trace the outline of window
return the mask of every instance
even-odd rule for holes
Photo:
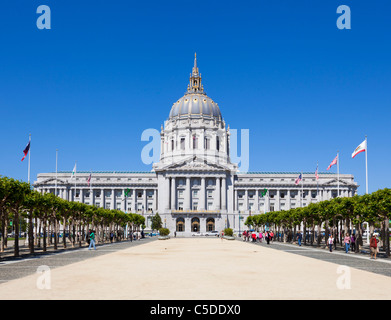
[[[198,210],[198,202],[193,202],[193,210]]]
[[[210,139],[206,137],[205,136],[204,143],[204,148],[205,150],[209,150],[210,148]]]
[[[208,205],[208,209],[206,210],[212,210],[213,208],[213,203],[212,202],[208,202],[207,207]]]
[[[121,210],[121,203],[117,203],[116,205],[116,209]]]
[[[178,210],[183,210],[183,202],[179,202],[178,205]]]
[[[207,190],[207,196],[208,198],[212,198],[213,196],[213,191],[211,190]]]
[[[183,136],[180,140],[180,146],[181,150],[185,150],[185,139]]]
[[[220,140],[218,136],[216,138],[216,148],[218,152],[220,149]]]
[[[196,198],[198,197],[198,190],[193,190],[193,197]]]
[[[193,135],[192,139],[193,137],[193,149],[197,149],[198,147],[198,137],[195,135]]]
[[[101,191],[96,191],[95,195],[96,193],[96,197],[101,197]]]
[[[183,190],[178,190],[178,198],[183,198]]]
[[[171,151],[174,151],[174,140],[171,140]]]

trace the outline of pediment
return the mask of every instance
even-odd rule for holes
[[[165,171],[165,170],[186,171],[230,171],[235,169],[233,165],[228,163],[226,164],[216,163],[198,156],[190,156],[180,161],[163,166],[160,170]]]
[[[337,179],[333,179],[331,180],[330,180],[326,182],[321,184],[321,185],[325,186],[332,185],[336,185],[338,184],[338,180]],[[341,185],[348,185],[348,183],[346,183],[346,181],[339,179],[340,186]]]
[[[49,178],[44,180],[37,183],[35,184],[38,185],[46,185],[55,183],[56,179],[55,177],[51,177],[53,178]],[[68,184],[68,181],[61,179],[57,178],[57,183],[60,184],[64,184],[62,185]]]

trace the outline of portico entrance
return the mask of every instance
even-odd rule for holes
[[[200,230],[200,221],[198,217],[195,217],[191,219],[191,231],[194,232],[199,232]]]

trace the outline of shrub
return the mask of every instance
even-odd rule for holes
[[[159,231],[160,236],[165,236],[169,235],[170,232],[169,229],[165,228],[160,228]]]
[[[224,235],[227,236],[233,236],[233,230],[230,228],[225,228],[224,231]]]

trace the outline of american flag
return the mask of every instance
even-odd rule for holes
[[[297,186],[302,179],[302,174],[300,174],[295,181],[295,183]]]
[[[88,186],[90,186],[91,176],[91,174],[90,174],[87,180]]]
[[[319,180],[318,169],[318,164],[315,172],[316,181],[317,180]]]
[[[327,169],[328,171],[331,167],[332,166],[334,165],[337,164],[338,158],[338,154],[330,164]]]

